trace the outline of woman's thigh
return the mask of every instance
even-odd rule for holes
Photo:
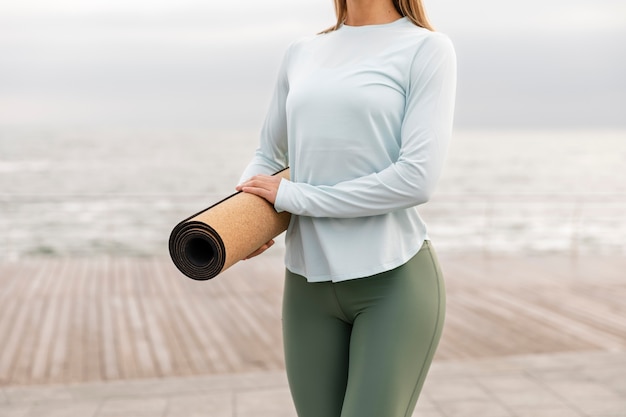
[[[307,283],[305,278],[287,271],[286,276],[283,303],[283,336],[287,374],[292,397],[299,417],[340,417],[347,382],[348,362],[351,326],[339,317],[332,283]]]
[[[372,277],[354,281],[352,288],[345,286],[339,292],[340,300],[351,300],[354,319],[350,345],[349,376],[341,417],[403,417],[411,415],[427,374],[442,332],[445,307],[445,292],[438,262],[428,241],[418,254],[404,265],[391,271]],[[346,310],[349,302],[344,301]]]

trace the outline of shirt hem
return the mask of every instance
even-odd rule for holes
[[[430,239],[426,237],[419,241],[418,245],[410,250],[406,255],[391,261],[385,263],[374,269],[363,270],[363,271],[338,274],[307,275],[302,269],[293,267],[285,263],[285,267],[291,273],[302,276],[310,283],[321,282],[339,282],[357,279],[367,278],[375,275],[389,271],[398,267],[409,261],[413,257],[416,255],[423,246],[425,241]]]

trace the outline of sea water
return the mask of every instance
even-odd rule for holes
[[[4,129],[0,130],[0,259],[12,259],[35,255],[58,256],[98,255],[145,256],[166,254],[168,234],[177,222],[232,193],[241,173],[256,148],[258,132],[247,130],[218,130],[58,129]],[[462,251],[511,251],[589,253],[626,251],[626,130],[459,130],[455,132],[442,176],[433,199],[420,210],[429,227],[429,235],[439,250]]]

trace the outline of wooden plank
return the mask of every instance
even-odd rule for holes
[[[523,297],[518,290],[514,293],[498,289],[483,291],[474,297],[457,297],[451,302],[464,305],[484,318],[481,322],[467,327],[467,331],[474,331],[478,328],[490,329],[490,336],[484,339],[480,345],[480,350],[490,350],[490,354],[485,356],[496,356],[504,354],[514,354],[521,351],[532,353],[568,350],[591,349],[596,347],[567,333],[559,332],[545,322],[540,316],[531,313],[532,309],[522,308],[513,308],[509,303],[497,301],[498,299],[519,298]],[[469,312],[465,311],[459,315],[463,318]],[[532,306],[529,302],[526,307]],[[542,343],[537,343],[538,338]]]
[[[65,370],[61,373],[65,376],[65,382],[82,382],[84,367],[85,344],[83,339],[84,325],[87,315],[87,307],[86,303],[87,295],[86,285],[89,274],[88,271],[88,263],[87,259],[78,259],[73,262],[72,285],[65,287],[69,290],[64,296],[64,303],[69,306],[69,310],[68,326],[66,338],[67,342],[67,352],[62,359]],[[61,333],[58,337],[64,337]]]
[[[592,327],[571,319],[547,308],[521,301],[517,296],[507,295],[500,293],[490,292],[485,295],[495,302],[502,302],[519,311],[523,311],[528,315],[532,317],[538,322],[542,322],[552,327],[555,332],[559,332],[567,334],[584,341],[588,341],[590,347],[597,348],[605,348],[611,350],[620,349],[623,345],[623,340],[619,338],[602,332]]]
[[[123,375],[121,368],[121,361],[118,360],[117,337],[115,330],[115,319],[112,304],[116,299],[114,292],[116,285],[112,271],[112,263],[110,258],[106,258],[102,267],[104,272],[105,281],[101,288],[100,301],[99,305],[101,321],[100,325],[102,345],[100,350],[101,354],[102,374],[104,380],[120,379]]]
[[[40,264],[38,269],[32,269],[34,262],[25,262],[23,270],[2,267],[3,273],[12,273],[12,276],[6,275],[3,276],[3,283],[7,284],[7,293],[2,286],[0,309],[0,355],[0,384],[8,384],[11,380],[11,371],[15,363],[15,355],[17,343],[11,340],[19,335],[13,331],[16,323],[19,320],[20,314],[26,314],[22,305],[26,302],[22,295],[31,293],[29,288],[35,280],[40,279],[43,273],[43,269]],[[36,310],[41,301],[35,298],[32,302],[31,307]],[[43,260],[38,260],[39,264],[43,263]],[[13,267],[16,263],[11,264]]]
[[[116,345],[118,356],[120,363],[120,369],[124,378],[136,378],[142,376],[138,370],[134,347],[135,341],[134,336],[129,324],[128,305],[128,301],[130,290],[130,284],[125,274],[123,265],[124,259],[113,259],[112,270],[112,278],[116,285],[116,289],[111,300],[110,306],[112,310]]]
[[[193,370],[191,366],[184,346],[182,340],[185,336],[178,327],[177,313],[173,301],[181,297],[179,290],[178,292],[175,285],[173,288],[167,280],[173,277],[165,275],[164,268],[156,268],[154,277],[160,284],[163,292],[162,305],[163,308],[156,312],[157,320],[162,329],[168,344],[168,348],[171,352],[172,364],[174,371],[176,375],[188,375],[193,374]]]
[[[34,286],[35,290],[41,292],[44,302],[41,320],[33,321],[29,331],[39,335],[36,350],[32,359],[32,365],[31,376],[34,383],[42,383],[47,381],[49,370],[50,357],[54,340],[56,336],[55,331],[58,325],[59,305],[59,300],[58,293],[63,284],[63,280],[66,274],[69,263],[62,260],[55,260],[52,264],[56,267],[49,271],[44,271],[44,278],[42,286],[37,281]],[[23,374],[19,373],[14,377],[18,381],[23,380]]]
[[[67,379],[63,377],[67,374],[67,366],[69,359],[69,355],[68,339],[70,338],[69,325],[72,308],[75,304],[71,302],[67,295],[73,293],[75,282],[77,278],[76,266],[80,263],[64,260],[63,264],[65,268],[63,274],[57,278],[57,290],[55,294],[51,294],[54,304],[49,305],[51,309],[56,309],[55,320],[55,325],[52,329],[50,344],[50,352],[47,358],[48,360],[46,376],[46,380],[67,382]]]
[[[537,290],[531,292],[535,299],[533,303],[567,316],[576,321],[587,325],[600,331],[615,335],[622,339],[621,336],[626,334],[626,297],[620,299],[623,301],[618,305],[612,306],[605,303],[605,300],[594,296],[594,288],[579,285],[573,288],[567,288],[563,292],[564,297],[560,297],[556,299],[545,292]]]
[[[140,269],[136,272],[149,282],[144,289],[144,294],[139,297],[145,323],[148,342],[155,360],[155,372],[157,376],[167,375],[172,372],[172,361],[163,330],[158,324],[156,317],[158,311],[164,307],[158,292],[158,281],[154,279],[155,275],[150,269],[153,263],[142,262],[138,265]]]
[[[140,300],[144,297],[143,292],[144,286],[141,282],[146,278],[139,275],[135,266],[138,261],[130,262],[127,258],[123,263],[125,280],[132,286],[129,291],[128,296],[124,298],[127,300],[127,309],[129,330],[132,332],[132,336],[138,373],[143,377],[154,376],[155,365],[153,355],[145,328],[146,319],[143,310],[140,306]]]
[[[170,304],[170,309],[176,312],[176,322],[174,324],[179,335],[179,341],[191,369],[201,372],[209,372],[211,368],[211,364],[207,354],[204,350],[206,341],[202,335],[204,331],[200,323],[206,319],[204,317],[196,315],[192,309],[191,305],[198,304],[194,296],[187,295],[176,302]]]
[[[103,350],[105,346],[101,336],[102,310],[102,299],[103,283],[106,279],[105,270],[106,260],[98,259],[91,259],[86,262],[87,268],[85,273],[84,298],[84,304],[80,342],[83,346],[82,351],[81,360],[75,362],[80,365],[80,374],[74,370],[73,379],[78,382],[86,380],[101,380],[105,379],[102,370],[103,365],[102,360]]]

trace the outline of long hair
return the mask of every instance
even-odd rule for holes
[[[404,17],[408,17],[415,25],[434,31],[434,29],[429,22],[423,5],[421,0],[392,0],[394,6],[398,13]],[[347,16],[347,5],[346,0],[334,0],[335,11],[337,17],[337,21],[335,25],[321,32],[322,33],[327,33],[336,30],[344,23]]]

